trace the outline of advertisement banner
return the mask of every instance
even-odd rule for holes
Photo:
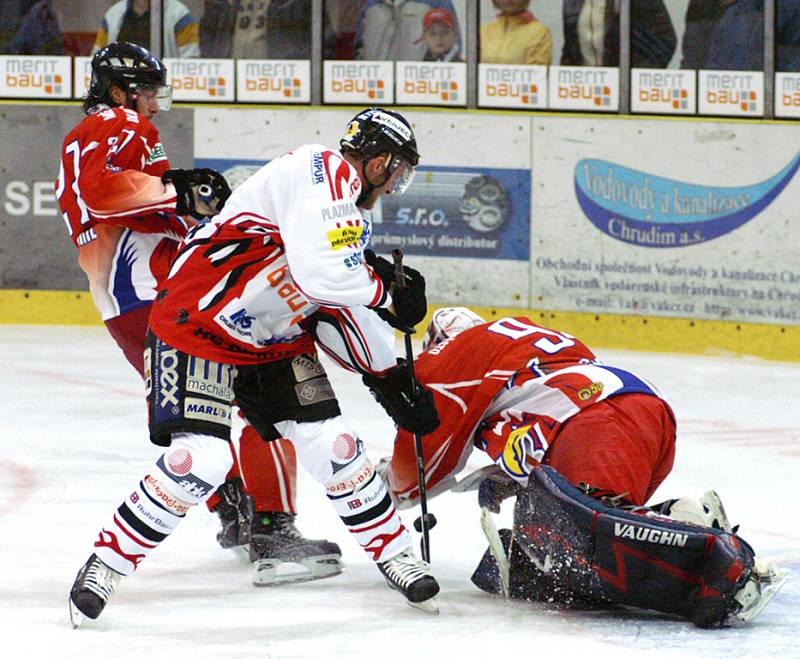
[[[617,112],[619,108],[619,69],[612,67],[594,67],[550,66],[549,71],[549,107],[553,109]]]
[[[67,99],[71,97],[72,91],[72,67],[71,58],[66,56],[20,56],[0,55],[0,97],[22,98]]]
[[[74,83],[73,97],[79,99],[84,97],[88,92],[89,87],[91,83],[91,75],[92,77],[91,65],[92,57],[88,56],[84,57],[74,57],[74,73],[73,77]]]
[[[234,60],[226,59],[182,59],[164,58],[164,63],[168,70],[168,80],[173,89],[173,97],[175,101],[201,101],[230,102],[235,99],[234,74]]]
[[[724,115],[729,116],[762,116],[764,112],[764,73],[757,71],[712,71],[700,70],[698,81],[698,108],[700,114]]]
[[[237,79],[237,100],[248,102],[275,103],[310,103],[311,87],[310,62],[306,60],[238,60],[236,65]]]
[[[373,230],[371,246],[382,254],[398,247],[406,254],[424,256],[485,258],[522,261],[528,259],[530,234],[530,172],[526,170],[446,167],[420,167],[411,185],[402,196],[394,195],[385,196],[372,212]],[[233,190],[265,164],[266,160],[217,158],[195,158],[195,166],[211,168],[221,172]]]
[[[365,61],[325,60],[323,67],[323,103],[362,104],[390,104],[394,102],[394,62],[382,61]]]
[[[478,100],[479,105],[483,107],[515,108],[528,109],[547,109],[547,67],[535,65],[525,66],[500,65],[496,64],[479,64],[479,77]]]
[[[800,73],[775,73],[775,116],[794,118],[800,117]]]
[[[541,296],[545,308],[566,310],[800,325],[800,271],[796,256],[796,209],[800,195],[800,157],[792,126],[746,126],[741,124],[641,121],[634,132],[625,120],[607,120],[599,132],[595,121],[576,119],[534,119],[536,190],[532,226],[531,289]]]
[[[633,68],[631,72],[631,111],[638,113],[679,114],[694,114],[696,110],[696,71],[692,70],[669,71],[662,69],[655,69]]]
[[[422,62],[398,61],[395,68],[396,72],[396,93],[397,103],[412,105],[435,105],[466,106],[466,62]]]

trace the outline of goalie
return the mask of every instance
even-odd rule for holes
[[[415,368],[418,381],[433,392],[442,425],[424,439],[426,485],[430,496],[451,488],[474,446],[486,452],[495,463],[476,477],[486,530],[492,544],[472,579],[482,590],[569,607],[634,606],[682,616],[703,628],[752,621],[786,578],[772,564],[756,558],[750,546],[736,535],[715,492],[709,491],[699,500],[684,498],[645,508],[646,502],[671,470],[675,448],[675,420],[670,406],[652,384],[625,370],[602,364],[584,344],[568,334],[541,327],[522,316],[487,322],[466,308],[448,308],[435,311]],[[401,507],[411,505],[418,496],[416,460],[412,435],[400,429],[384,477]],[[487,511],[498,512],[501,500],[517,494],[513,530],[493,531]]]

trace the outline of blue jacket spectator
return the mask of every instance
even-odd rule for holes
[[[22,20],[19,28],[8,49],[8,54],[29,55],[64,55],[65,51],[61,32],[55,8],[51,0],[41,0],[32,6]]]
[[[691,0],[687,10],[686,27],[683,42],[682,68],[691,68],[721,70],[761,70],[763,66],[764,34],[764,0]],[[775,37],[776,49],[776,71],[800,71],[800,2],[796,0],[777,0]]]

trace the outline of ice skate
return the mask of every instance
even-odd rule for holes
[[[297,529],[294,523],[295,515],[281,512],[270,512],[266,513],[255,513],[251,529],[249,555],[255,569],[253,580],[254,586],[270,586],[293,582],[302,582],[336,576],[344,570],[339,547],[334,543],[324,540],[314,540],[305,538]]]
[[[244,559],[249,559],[248,548],[252,515],[252,498],[244,492],[242,480],[238,478],[233,478],[222,485],[217,491],[220,501],[214,511],[219,517],[222,528],[217,534],[217,541],[223,549],[231,549],[240,554]]]
[[[719,529],[729,533],[734,533],[738,530],[738,526],[732,527],[729,521],[719,496],[714,490],[709,490],[698,499],[687,497],[667,501],[651,508],[652,510],[676,520]]]
[[[93,619],[98,618],[123,575],[122,575],[107,566],[93,553],[79,571],[71,589],[69,600],[71,622],[74,628],[80,627],[86,617]]]
[[[741,625],[750,622],[757,617],[769,602],[780,589],[788,578],[788,573],[777,568],[774,563],[757,557],[754,566],[743,586],[736,592],[732,610],[725,622],[732,625]]]
[[[439,592],[439,585],[431,574],[429,564],[417,558],[411,549],[407,550],[392,558],[377,565],[379,570],[384,576],[389,587],[401,593],[411,606],[432,613],[438,613],[438,604],[434,596]]]

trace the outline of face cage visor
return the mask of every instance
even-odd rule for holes
[[[130,84],[129,90],[132,95],[139,97],[143,95],[148,96],[152,94],[156,101],[157,105],[159,111],[167,111],[171,108],[173,97],[173,93],[171,85]]]
[[[416,168],[399,156],[394,156],[391,160],[388,167],[389,177],[391,181],[390,194],[403,194],[411,184],[415,176]]]

